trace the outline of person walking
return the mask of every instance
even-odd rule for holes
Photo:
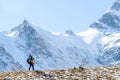
[[[28,59],[27,60],[27,61],[29,65],[29,72],[32,66],[32,70],[34,70],[34,59],[32,55],[29,55]]]

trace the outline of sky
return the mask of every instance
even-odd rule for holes
[[[0,31],[9,31],[13,28],[17,26],[22,23],[24,19],[27,20],[32,23],[36,25],[41,28],[51,32],[59,32],[63,33],[67,30],[69,29],[73,31],[74,32],[80,32],[86,30],[89,26],[91,24],[102,16],[105,12],[105,11],[109,9],[115,1],[116,0],[0,0]]]

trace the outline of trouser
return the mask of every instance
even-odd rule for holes
[[[31,66],[34,71],[34,64],[30,64],[29,67],[29,71],[31,68]]]

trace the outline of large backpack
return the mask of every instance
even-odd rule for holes
[[[30,56],[27,58],[27,62],[29,65],[32,58],[32,56]]]

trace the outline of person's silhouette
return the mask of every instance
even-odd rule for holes
[[[29,65],[29,71],[31,68],[31,66],[34,71],[34,59],[32,55],[29,55],[28,59],[27,60],[27,61]]]

